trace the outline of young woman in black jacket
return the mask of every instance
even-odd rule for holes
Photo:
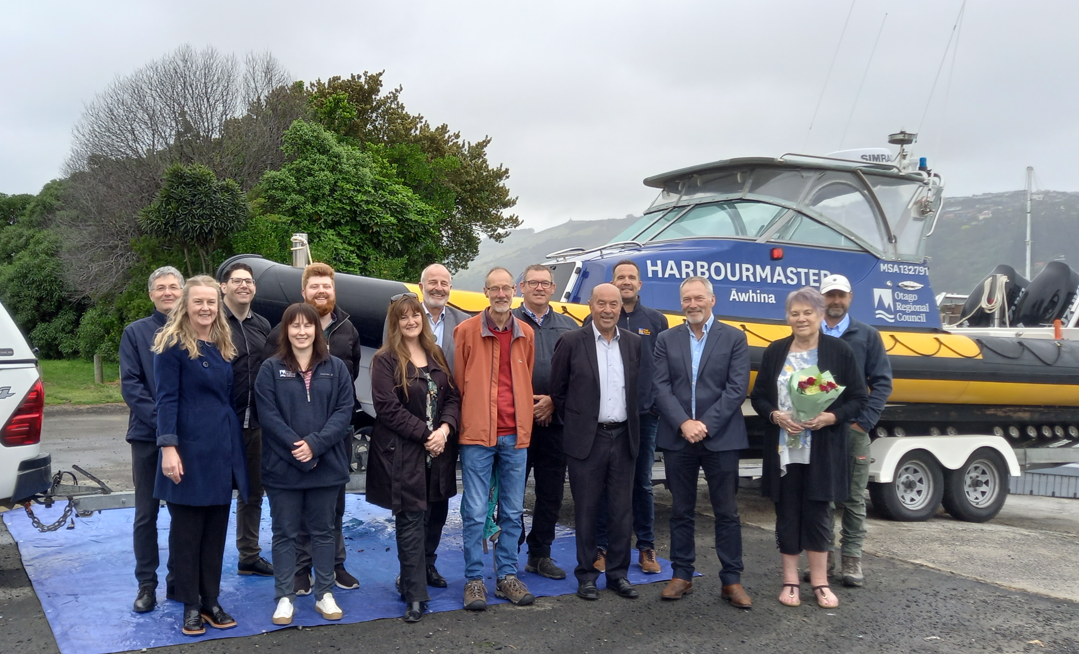
[[[292,623],[295,596],[296,540],[303,522],[311,535],[315,580],[315,609],[327,620],[340,620],[343,614],[330,591],[334,582],[335,540],[334,536],[335,510],[338,494],[349,478],[350,453],[348,443],[355,394],[351,373],[342,361],[330,355],[315,307],[300,302],[287,307],[282,318],[278,354],[264,362],[255,381],[257,409],[263,431],[262,481],[270,501],[273,537],[272,546],[275,575],[275,610],[272,621],[280,626]]]
[[[858,370],[852,349],[840,339],[822,334],[820,329],[825,307],[823,296],[814,288],[806,287],[789,294],[786,304],[787,320],[792,329],[792,336],[771,343],[765,350],[750,398],[755,411],[773,426],[766,432],[763,450],[762,492],[776,503],[776,540],[782,555],[784,584],[778,601],[788,606],[801,605],[797,563],[801,552],[805,549],[809,561],[811,585],[819,607],[836,608],[840,602],[828,585],[826,566],[832,539],[829,503],[843,501],[848,497],[850,471],[847,450],[847,426],[859,415],[868,400],[864,374]],[[803,422],[793,420],[787,381],[812,364],[833,374],[836,383],[846,388],[821,414]]]
[[[458,390],[453,386],[444,355],[435,342],[431,326],[415,294],[407,293],[392,298],[388,312],[386,340],[371,362],[372,394],[377,417],[372,435],[367,474],[367,501],[394,512],[400,571],[398,590],[406,604],[405,622],[419,622],[428,602],[425,545],[429,504],[446,501],[456,493],[456,438],[460,405]]]

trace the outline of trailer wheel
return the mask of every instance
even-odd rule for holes
[[[933,456],[924,451],[913,451],[903,457],[896,469],[894,481],[890,483],[869,483],[870,494],[874,506],[885,518],[893,520],[911,522],[928,520],[936,511],[940,504],[944,489],[943,476],[939,465]]]
[[[1009,491],[1009,482],[1008,469],[1001,455],[991,448],[982,448],[975,451],[959,469],[946,471],[944,481],[943,505],[950,515],[959,520],[982,523],[990,520],[998,514],[1004,504]]]

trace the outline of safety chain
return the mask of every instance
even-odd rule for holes
[[[23,505],[27,515],[30,519],[34,527],[40,532],[45,533],[55,531],[65,525],[73,512],[75,508],[73,498],[69,498],[68,503],[61,517],[55,522],[49,525],[44,525],[34,513],[31,507],[31,502],[27,501]]]

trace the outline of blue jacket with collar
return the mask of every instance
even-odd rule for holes
[[[864,409],[854,421],[867,431],[872,430],[879,420],[893,386],[891,366],[879,332],[871,326],[851,318],[849,326],[840,338],[853,350],[859,371],[864,371],[866,383],[870,390],[869,399]]]
[[[154,354],[151,350],[156,333],[163,327],[167,319],[166,315],[156,310],[150,316],[133,322],[124,329],[119,348],[121,393],[130,410],[126,441],[156,442],[157,427],[156,414],[156,387],[154,373]]]
[[[194,359],[177,343],[154,358],[154,373],[157,384],[157,443],[159,447],[174,446],[178,449],[183,469],[181,481],[177,484],[163,475],[159,460],[154,492],[155,498],[182,505],[201,506],[227,505],[231,503],[233,489],[238,489],[244,498],[249,495],[245,452],[239,420],[235,412],[232,393],[233,381],[232,367],[213,344],[200,341],[198,356]]]
[[[351,454],[348,444],[355,395],[351,373],[343,361],[333,356],[317,365],[313,372],[309,392],[306,387],[302,376],[291,371],[280,358],[274,356],[263,363],[255,383],[255,394],[263,436],[262,463],[262,486],[289,490],[327,487],[346,484],[349,480]],[[305,440],[314,455],[308,462],[301,462],[292,455],[293,443]]]

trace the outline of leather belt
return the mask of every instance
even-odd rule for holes
[[[620,422],[614,422],[598,423],[598,428],[608,431],[614,431],[623,427],[627,426],[627,421],[622,421]]]

